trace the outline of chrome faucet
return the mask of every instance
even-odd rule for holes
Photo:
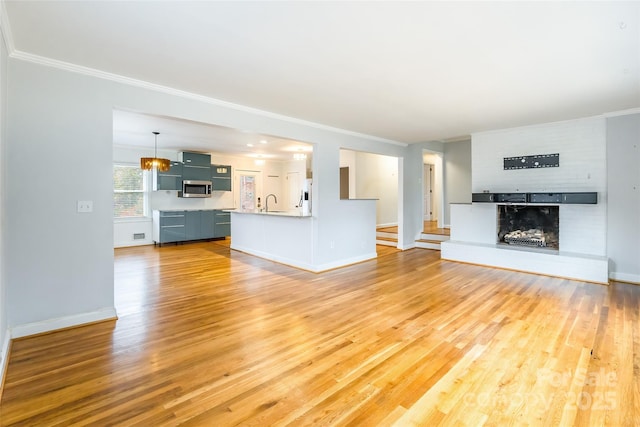
[[[275,203],[279,203],[277,201],[277,196],[276,198],[275,194],[270,194],[266,196],[265,201],[265,211],[268,212],[268,201],[270,196],[273,196],[274,200]]]

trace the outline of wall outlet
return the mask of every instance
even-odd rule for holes
[[[89,213],[93,211],[93,202],[91,201],[77,201],[77,212],[80,213]]]

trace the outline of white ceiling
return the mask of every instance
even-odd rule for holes
[[[223,153],[228,155],[252,157],[257,159],[274,160],[292,160],[295,153],[312,156],[312,145],[310,144],[283,138],[238,130],[225,127],[195,122],[182,119],[118,110],[113,111],[113,133],[114,145],[129,147],[153,147],[155,142],[153,131],[159,132],[158,139],[158,149],[181,151],[186,150],[190,151]]]
[[[5,1],[12,46],[10,50],[50,58],[320,124],[406,143],[451,139],[479,131],[590,116],[640,106],[640,2],[484,2],[312,1],[308,2],[188,1],[84,1]]]

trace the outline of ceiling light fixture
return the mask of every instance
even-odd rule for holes
[[[267,140],[260,140],[260,143],[263,144],[267,144]]]
[[[157,137],[160,133],[155,131],[151,133],[155,134],[154,156],[153,158],[149,157],[142,157],[140,160],[140,165],[141,169],[146,170],[151,170],[155,168],[159,171],[167,171],[171,168],[170,159],[158,158],[157,155]]]
[[[304,153],[294,153],[293,155],[293,159],[296,160],[305,160],[307,157],[308,156]]]
[[[248,143],[247,146],[249,147],[253,147],[255,146],[251,143]]]

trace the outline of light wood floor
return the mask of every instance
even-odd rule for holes
[[[451,231],[447,228],[438,228],[437,221],[423,221],[423,230],[422,232],[426,234],[430,234],[449,235]],[[383,227],[377,228],[377,231],[396,233],[398,232],[398,226],[391,226],[389,227]]]
[[[605,286],[441,261],[437,251],[381,249],[379,259],[320,274],[302,271],[229,250],[228,245],[212,242],[176,246],[118,249],[115,258],[117,320],[14,341],[0,408],[1,424],[34,426],[91,425],[193,426],[344,425],[364,426],[449,425],[536,425],[631,426],[640,424],[640,287],[617,283]]]

